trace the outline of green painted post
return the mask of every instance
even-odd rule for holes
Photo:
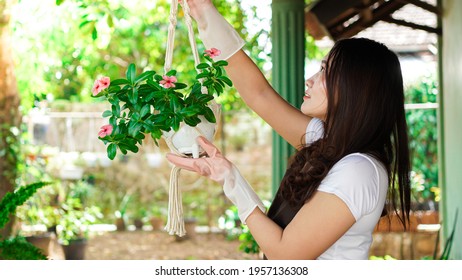
[[[441,80],[443,85],[439,100],[440,104],[439,114],[441,136],[439,136],[440,144],[440,167],[441,187],[442,197],[441,201],[442,209],[443,239],[444,245],[452,230],[454,224],[456,212],[459,211],[457,221],[450,259],[462,260],[462,186],[462,130],[460,129],[462,120],[461,107],[462,109],[462,81],[459,74],[462,73],[462,55],[460,51],[460,47],[462,43],[462,38],[460,35],[462,32],[462,1],[454,0],[442,0],[443,13],[442,18],[442,24],[443,30],[441,56],[442,69]]]
[[[272,70],[273,82],[273,86],[278,93],[286,100],[295,107],[299,107],[302,102],[304,87],[305,38],[304,21],[304,11],[305,5],[304,0],[272,0],[272,59],[273,65]],[[291,146],[275,132],[273,132],[272,161],[272,189],[274,194],[277,190],[285,172],[288,158],[296,151]]]

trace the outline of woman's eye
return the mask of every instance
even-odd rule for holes
[[[320,67],[320,72],[323,72],[325,69],[325,67],[323,66]]]

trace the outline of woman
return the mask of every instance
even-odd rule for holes
[[[409,157],[404,106],[403,82],[398,57],[382,44],[366,39],[346,39],[337,42],[322,63],[320,71],[306,81],[306,89],[300,110],[293,107],[280,97],[269,84],[257,67],[242,50],[243,41],[217,11],[210,0],[188,0],[192,15],[197,21],[201,38],[207,48],[214,47],[223,51],[217,59],[226,59],[229,63],[226,70],[246,104],[257,113],[283,137],[298,150],[288,168],[267,216],[261,201],[233,164],[221,155],[217,148],[203,138],[197,140],[209,156],[198,159],[182,158],[171,154],[167,155],[168,160],[183,168],[197,172],[222,184],[226,196],[237,206],[240,219],[246,224],[267,258],[272,259],[367,259],[372,239],[372,232],[382,213],[388,194],[394,208],[398,208],[403,224],[407,224],[410,206]]]

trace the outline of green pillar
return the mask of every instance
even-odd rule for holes
[[[439,119],[440,130],[441,136],[439,136],[440,146],[440,166],[441,189],[442,197],[440,205],[442,206],[443,240],[443,245],[445,244],[452,230],[456,216],[458,210],[457,223],[450,258],[451,259],[462,260],[462,159],[462,132],[461,128],[462,116],[461,110],[462,106],[462,81],[461,77],[462,69],[462,55],[460,51],[462,40],[462,1],[454,0],[443,0],[439,2],[443,9],[442,21],[443,33],[440,52],[441,54],[442,71],[441,75],[442,89],[439,100],[440,112]]]
[[[273,86],[280,95],[291,104],[298,108],[302,102],[304,87],[305,38],[304,21],[304,11],[305,5],[304,0],[272,0],[272,60],[273,64],[272,71]],[[273,132],[272,158],[272,189],[274,194],[277,190],[286,170],[288,158],[296,151],[284,140],[277,133]]]

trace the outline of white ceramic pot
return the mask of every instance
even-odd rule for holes
[[[214,135],[217,128],[217,123],[211,123],[206,120],[203,116],[200,116],[201,122],[196,127],[192,127],[182,123],[179,130],[175,132],[172,130],[168,132],[163,133],[164,138],[174,146],[180,153],[188,155],[192,155],[194,158],[198,158],[203,151],[197,143],[195,139],[199,136],[203,136],[210,141],[214,141],[213,140]]]

